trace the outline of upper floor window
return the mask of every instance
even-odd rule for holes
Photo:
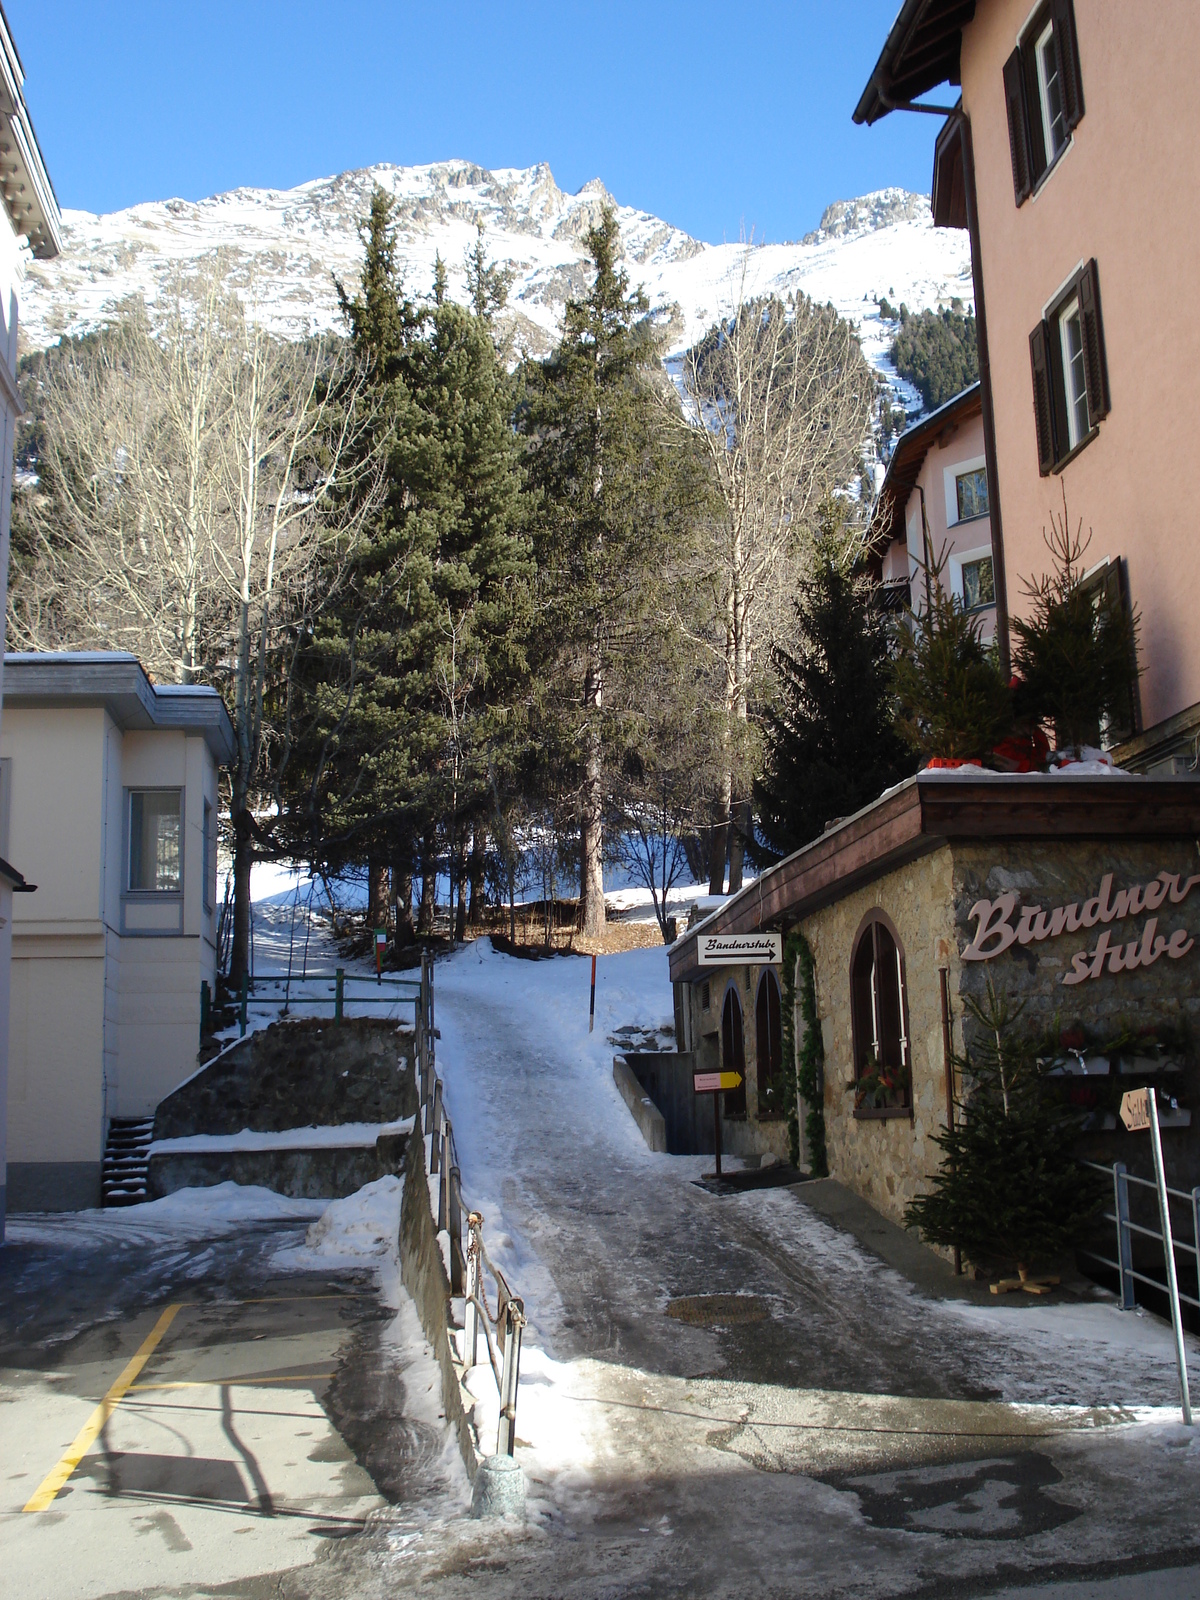
[[[974,560],[964,561],[962,566],[963,602],[965,609],[970,610],[995,605],[994,571],[992,556],[985,556]]]
[[[955,480],[957,513],[957,521],[963,521],[987,515],[990,511],[986,467],[980,467],[957,475]]]
[[[203,904],[206,911],[212,911],[215,898],[217,872],[215,831],[213,824],[213,808],[210,802],[206,799],[203,804],[202,850],[203,856]]]
[[[1048,0],[1037,11],[1003,69],[1015,197],[1019,207],[1037,187],[1069,144],[1071,133],[1083,117],[1084,108],[1073,0]]]
[[[1105,352],[1100,306],[1097,263],[1092,259],[1077,274],[1030,335],[1035,421],[1041,474],[1053,472],[1092,437],[1097,426],[1110,409]]]
[[[129,796],[128,891],[133,892],[179,893],[182,887],[181,868],[181,791],[177,789],[131,790]]]

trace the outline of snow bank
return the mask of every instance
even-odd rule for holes
[[[233,1135],[191,1135],[155,1141],[150,1147],[149,1155],[221,1153],[322,1148],[361,1148],[374,1146],[380,1136],[412,1132],[414,1118],[383,1123],[350,1122],[342,1124],[299,1127],[275,1131],[259,1131],[246,1128]]]
[[[399,1230],[403,1183],[398,1176],[386,1175],[344,1198],[327,1203],[320,1217],[309,1227],[304,1245],[275,1252],[275,1263],[286,1270],[327,1270],[331,1267],[360,1268],[367,1264],[374,1270],[385,1302],[394,1309],[400,1306]]]

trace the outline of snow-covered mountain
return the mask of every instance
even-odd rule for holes
[[[571,195],[558,188],[548,166],[488,171],[462,160],[417,167],[379,166],[316,180],[287,191],[240,189],[197,202],[150,202],[108,215],[64,212],[65,251],[53,262],[30,262],[23,309],[25,345],[35,348],[99,325],[124,298],[141,293],[152,307],[177,268],[187,269],[218,248],[228,253],[239,288],[261,322],[292,337],[339,324],[335,278],[353,287],[362,258],[358,229],[376,183],[395,196],[398,252],[410,294],[428,293],[438,252],[449,267],[451,294],[465,294],[464,260],[482,221],[489,257],[513,272],[509,314],[516,348],[543,354],[555,340],[566,296],[582,292],[587,280],[583,236],[610,197],[598,178]],[[751,249],[747,288],[751,293],[800,291],[836,307],[859,324],[867,357],[884,370],[892,330],[879,319],[876,296],[917,309],[972,299],[967,235],[933,228],[927,199],[895,188],[829,206],[818,229],[798,243],[760,245]],[[627,272],[668,322],[672,349],[686,348],[736,296],[742,253],[739,244],[709,245],[642,211],[617,205]]]

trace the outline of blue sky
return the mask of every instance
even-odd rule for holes
[[[459,156],[490,167],[549,163],[560,186],[571,191],[598,175],[622,203],[637,205],[713,243],[751,230],[759,240],[794,239],[814,227],[826,203],[892,184],[927,190],[935,121],[895,114],[873,130],[856,129],[849,118],[895,13],[899,0],[749,0],[742,4],[653,0],[399,3],[250,0],[182,4],[177,0],[3,0],[27,74],[26,95],[61,204],[100,212],[172,195],[193,199],[241,185],[281,187],[372,162],[421,163]]]

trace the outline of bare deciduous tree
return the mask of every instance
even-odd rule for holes
[[[770,645],[784,636],[797,574],[810,549],[816,510],[823,499],[852,480],[870,422],[875,385],[854,329],[830,305],[820,306],[805,297],[755,298],[748,292],[751,254],[746,248],[729,313],[684,357],[677,381],[682,401],[682,423],[695,431],[709,460],[721,510],[709,524],[711,538],[694,576],[709,596],[712,630],[697,629],[693,620],[679,619],[696,644],[714,657],[725,718],[725,756],[718,796],[710,889],[723,891],[727,839],[732,893],[741,887],[743,843],[749,824],[746,784],[752,743],[747,718]]]

